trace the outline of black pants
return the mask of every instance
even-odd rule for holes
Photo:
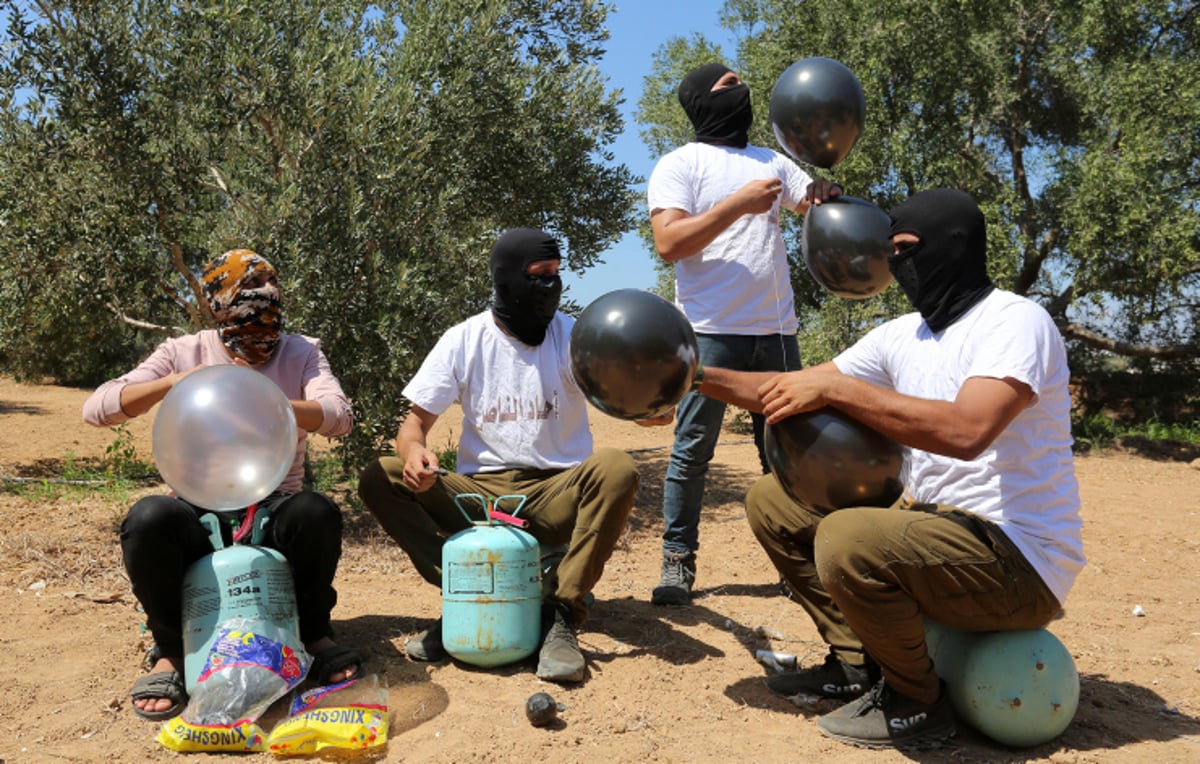
[[[151,634],[165,657],[182,658],[182,588],[185,572],[194,562],[214,551],[206,527],[198,518],[208,511],[179,499],[161,495],[146,497],[135,503],[122,523],[120,537],[125,567],[135,595],[143,606]],[[271,512],[261,544],[279,551],[290,562],[294,579],[301,641],[307,644],[333,634],[329,617],[338,597],[332,585],[341,552],[342,516],[334,501],[321,493],[306,491],[295,494],[273,494],[258,504]],[[224,530],[230,529],[230,522],[223,522]]]

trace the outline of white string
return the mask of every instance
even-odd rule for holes
[[[779,290],[779,280],[777,272],[777,265],[774,261],[772,252],[772,281],[778,324],[778,334],[784,373],[790,371],[783,329],[784,325],[784,319],[781,312],[782,308]],[[788,267],[786,245],[784,251],[783,263],[785,270],[785,277],[790,281],[790,271]],[[776,219],[780,220],[782,216],[782,201],[779,202],[780,210]],[[776,226],[782,227],[780,222]]]

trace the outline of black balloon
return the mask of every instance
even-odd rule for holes
[[[863,129],[865,118],[865,97],[860,83],[851,70],[836,60],[822,57],[810,57],[797,62],[788,67],[777,80],[770,97],[769,116],[777,141],[794,159],[819,167],[828,169],[839,163],[853,148]]]
[[[608,415],[627,420],[652,418],[668,411],[698,382],[699,352],[694,332],[688,320],[676,306],[655,294],[637,289],[623,289],[605,294],[586,307],[577,320],[571,334],[570,357],[571,370],[580,389],[592,404]]]
[[[835,409],[823,409],[792,416],[777,423],[766,425],[765,448],[770,468],[790,498],[812,509],[823,512],[858,506],[889,506],[901,495],[903,488],[900,478],[904,450],[900,444]]]
[[[864,200],[842,196],[810,207],[805,216],[801,240],[803,258],[812,276],[827,290],[839,296],[852,299],[865,299],[880,293],[893,282],[887,260],[892,251],[889,234],[890,218],[883,210]]]

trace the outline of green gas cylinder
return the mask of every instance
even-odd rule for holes
[[[211,542],[215,551],[197,561],[186,571],[183,586],[183,627],[185,680],[189,694],[194,694],[199,683],[210,675],[236,665],[257,665],[275,674],[287,687],[298,683],[303,677],[307,661],[299,636],[299,627],[293,579],[289,562],[275,549],[249,544],[235,544],[224,548],[217,516],[205,513],[200,519],[209,529]],[[259,510],[255,538],[257,542],[268,516]]]
[[[540,637],[541,599],[541,551],[537,540],[519,527],[517,515],[526,498],[522,496],[507,496],[491,501],[478,494],[461,494],[455,498],[456,505],[473,525],[447,539],[442,550],[442,642],[447,652],[458,660],[482,667],[500,666],[518,661],[530,655],[537,649]],[[493,516],[494,501],[517,500],[517,507],[503,522]],[[483,520],[473,519],[466,507],[482,508]]]

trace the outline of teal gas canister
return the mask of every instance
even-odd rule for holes
[[[209,529],[211,541],[215,551],[195,562],[186,572],[183,585],[183,628],[185,679],[189,694],[194,693],[201,673],[209,659],[214,643],[221,635],[223,626],[230,623],[243,623],[247,630],[275,636],[287,634],[292,645],[299,647],[299,627],[293,578],[289,563],[278,551],[257,545],[268,515],[260,510],[254,520],[252,544],[223,545],[217,516],[204,514],[200,519]]]
[[[509,514],[493,512],[494,504],[479,494],[460,494],[454,502],[473,525],[447,539],[442,550],[442,642],[447,652],[458,660],[481,667],[506,665],[527,657],[537,649],[540,636],[541,600],[541,553],[537,539],[519,527],[525,523],[517,515],[525,496],[501,496],[493,502],[516,501],[516,508]],[[473,519],[467,508],[482,510],[483,521]]]

